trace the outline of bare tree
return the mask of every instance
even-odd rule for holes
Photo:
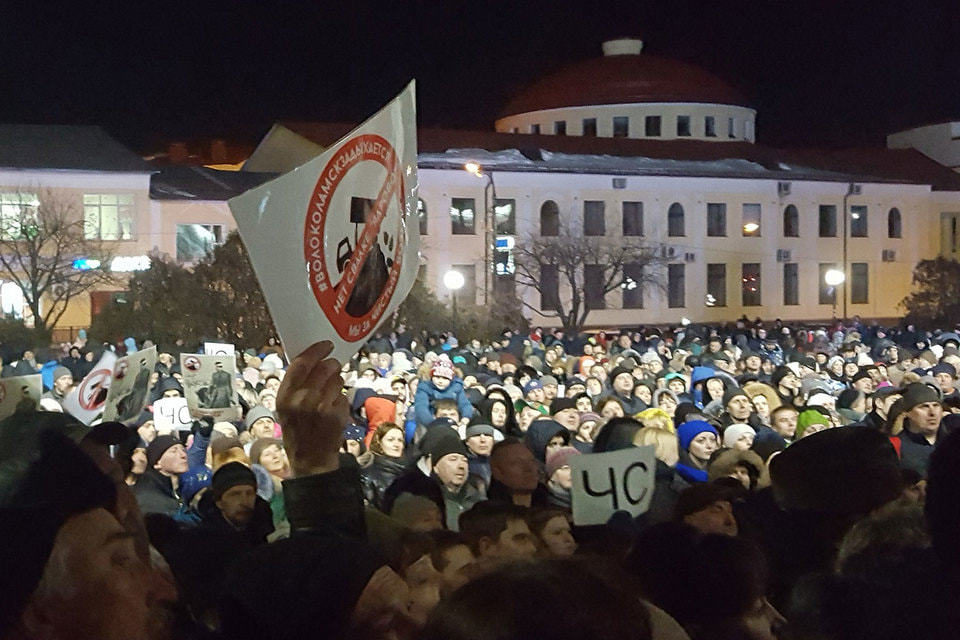
[[[67,195],[50,190],[42,190],[38,193],[21,190],[12,199],[9,195],[0,209],[0,273],[19,286],[30,309],[37,329],[49,333],[64,313],[72,300],[102,284],[114,284],[114,279],[109,270],[112,254],[99,238],[88,238],[78,196],[76,202]],[[84,259],[83,264],[75,265],[77,259]]]
[[[561,226],[557,236],[528,235],[517,241],[514,250],[515,276],[517,284],[534,289],[540,293],[542,303],[539,308],[522,299],[523,306],[545,316],[559,318],[565,332],[577,333],[581,330],[594,307],[591,302],[604,299],[606,295],[618,289],[641,292],[652,289],[663,290],[662,265],[659,248],[637,242],[633,239],[584,236],[572,233],[567,227]],[[543,278],[547,268],[557,277]],[[588,269],[592,276],[587,283]]]

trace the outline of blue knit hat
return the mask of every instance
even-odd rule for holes
[[[693,420],[681,424],[677,429],[677,435],[681,449],[685,451],[689,449],[690,444],[700,433],[709,432],[719,436],[717,429],[707,422],[702,420]]]

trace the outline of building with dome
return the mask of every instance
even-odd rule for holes
[[[770,148],[757,143],[757,113],[743,96],[720,79],[693,65],[647,54],[640,40],[625,38],[604,43],[602,56],[571,65],[535,82],[512,98],[490,132],[422,128],[419,132],[420,228],[422,236],[422,277],[442,298],[450,295],[442,280],[449,269],[462,272],[466,284],[458,296],[496,304],[508,290],[523,298],[534,325],[559,325],[548,309],[548,297],[570,298],[553,265],[542,265],[542,292],[515,284],[512,253],[518,242],[555,237],[561,228],[603,243],[648,246],[663,260],[656,274],[661,286],[631,287],[630,264],[622,288],[598,297],[595,270],[586,267],[584,293],[592,303],[587,326],[604,327],[676,323],[683,317],[702,322],[726,322],[742,316],[824,321],[834,315],[891,318],[903,315],[898,305],[910,289],[912,270],[919,260],[960,251],[960,174],[903,142],[902,148],[826,151]],[[288,122],[275,124],[243,167],[249,171],[287,171],[305,162],[350,130],[350,125]],[[829,287],[824,276],[830,269],[844,272],[845,284]]]

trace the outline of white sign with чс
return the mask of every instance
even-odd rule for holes
[[[656,463],[655,450],[651,445],[603,453],[574,456],[570,459],[572,479],[572,508],[575,525],[590,525],[605,524],[616,511],[628,511],[634,518],[645,512],[649,507],[654,487]]]
[[[192,429],[193,421],[188,406],[186,398],[177,397],[161,398],[153,403],[154,424],[157,431],[188,431]]]

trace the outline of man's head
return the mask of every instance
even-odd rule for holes
[[[466,583],[469,579],[468,569],[476,560],[474,553],[458,533],[441,529],[430,534],[435,546],[431,552],[431,557],[434,567],[441,575],[441,595],[445,597]]]
[[[505,485],[512,493],[523,494],[530,494],[537,488],[539,477],[539,471],[537,462],[530,450],[519,440],[512,438],[508,438],[494,446],[490,459],[492,477]]]
[[[559,385],[557,378],[551,375],[546,375],[541,378],[544,394],[545,402],[552,402],[557,397]]]
[[[253,472],[246,466],[238,462],[230,462],[219,468],[213,475],[212,480],[211,491],[218,509],[226,520],[235,527],[240,528],[246,525],[252,519],[256,497],[257,480]]]
[[[532,557],[537,551],[533,536],[525,520],[526,509],[514,505],[490,502],[481,502],[460,516],[459,523],[460,533],[473,552],[478,556],[506,562]]]
[[[733,493],[729,488],[713,483],[698,483],[686,489],[679,495],[675,508],[675,519],[692,526],[703,534],[717,534],[733,536],[738,535],[738,525],[732,509]]]
[[[468,449],[452,429],[449,434],[445,434],[432,443],[429,451],[433,471],[441,483],[449,490],[458,491],[465,483],[468,476]]]
[[[275,421],[273,412],[262,406],[251,408],[244,421],[248,431],[255,439],[266,438],[272,438],[274,435],[274,427]]]
[[[931,368],[929,373],[935,378],[941,389],[946,394],[952,393],[956,386],[956,370],[953,365],[946,362],[942,362]]]
[[[632,372],[622,367],[617,367],[610,373],[610,379],[613,390],[622,395],[628,395],[632,393],[635,383]]]
[[[875,383],[874,379],[870,374],[870,370],[861,368],[851,381],[851,387],[866,394],[869,394],[873,392],[875,388]]]
[[[907,428],[912,432],[921,434],[929,438],[937,434],[943,414],[943,410],[938,393],[924,383],[912,383],[905,388],[901,401],[903,409],[907,416],[908,420]]]
[[[465,442],[469,450],[475,455],[486,457],[491,454],[494,443],[494,436],[495,430],[492,426],[484,424],[476,424],[467,427]]]
[[[573,433],[579,429],[579,422],[580,412],[577,410],[576,403],[573,399],[563,398],[555,398],[549,407],[553,418]]]
[[[536,419],[544,415],[539,410],[526,402],[523,402],[518,405],[517,420],[519,428],[523,431],[526,431],[530,424]]]
[[[739,388],[732,388],[725,392],[723,399],[723,405],[728,414],[738,422],[745,422],[753,411],[753,406],[749,397],[743,389]]]
[[[186,450],[177,438],[171,435],[163,435],[154,439],[147,448],[147,457],[148,467],[156,470],[166,476],[175,476],[188,472],[188,464]]]
[[[61,366],[54,368],[54,377],[53,388],[58,394],[63,395],[69,391],[74,382],[72,373],[68,368]]]
[[[434,418],[447,418],[456,423],[460,421],[460,415],[456,400],[451,398],[442,398],[434,401]]]
[[[543,403],[545,398],[542,383],[538,380],[529,380],[523,387],[524,398],[532,402]]]
[[[793,406],[783,405],[773,411],[771,415],[771,428],[783,437],[792,439],[795,434],[797,425],[798,411]]]

